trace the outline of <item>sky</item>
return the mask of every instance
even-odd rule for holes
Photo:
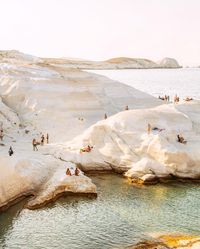
[[[114,57],[121,57],[148,58],[157,61],[165,57],[171,57],[176,58],[181,65],[187,66],[193,66],[200,65],[200,0],[0,0],[1,11],[0,16],[0,50],[6,50],[15,49],[23,52],[42,57],[70,57],[97,60],[102,60]]]

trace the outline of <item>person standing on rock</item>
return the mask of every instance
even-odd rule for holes
[[[105,112],[104,117],[104,119],[107,119],[107,114]]]
[[[49,136],[48,132],[46,136],[47,144],[49,143]]]
[[[37,144],[37,142],[35,138],[34,138],[32,142],[33,147],[33,151],[38,151]]]
[[[150,134],[152,129],[150,124],[148,123],[147,129],[147,133]]]
[[[44,142],[45,138],[43,134],[41,137],[41,145],[44,145]]]
[[[3,128],[0,128],[0,138],[2,142],[3,140],[4,135],[3,132]]]
[[[14,152],[11,146],[10,147],[8,152],[10,157],[11,156],[15,153]]]

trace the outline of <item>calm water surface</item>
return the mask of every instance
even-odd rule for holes
[[[119,81],[136,88],[140,90],[148,93],[156,97],[161,96],[165,94],[170,95],[172,98],[176,93],[182,98],[189,96],[200,99],[200,68],[184,68],[182,69],[142,69],[136,70],[138,69],[118,70],[92,70],[91,72],[104,75],[112,79]]]
[[[78,248],[84,249],[121,248],[134,243],[141,239],[147,238],[148,234],[160,232],[180,232],[192,234],[200,234],[200,190],[199,185],[174,183],[169,185],[160,185],[144,187],[135,187],[129,184],[127,180],[118,175],[101,175],[97,176],[92,176],[93,182],[98,186],[98,199],[91,199],[84,197],[67,197],[59,200],[54,204],[48,207],[38,210],[22,210],[19,214],[20,204],[12,208],[8,211],[0,215],[0,245],[4,248],[14,249],[19,248],[39,249],[56,248],[67,248],[71,249]]]

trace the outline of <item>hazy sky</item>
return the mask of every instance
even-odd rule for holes
[[[176,58],[182,65],[200,65],[200,0],[0,0],[1,13],[0,14],[0,49],[15,49],[38,56],[55,57],[71,57],[84,58],[98,60],[121,56],[134,57],[141,57],[158,60],[166,56]]]

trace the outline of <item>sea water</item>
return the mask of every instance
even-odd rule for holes
[[[152,186],[145,186],[137,187],[129,183],[128,180],[119,175],[112,174],[101,174],[97,176],[90,176],[98,189],[98,198],[76,197],[71,196],[59,199],[53,204],[38,210],[33,210],[21,209],[22,203],[11,208],[6,212],[0,215],[0,244],[3,248],[16,249],[26,248],[29,249],[46,249],[51,248],[66,249],[91,249],[124,248],[129,245],[134,244],[141,240],[149,238],[150,234],[163,233],[173,233],[200,234],[200,186],[196,184],[180,183],[160,184]]]
[[[166,95],[164,94],[168,95],[172,98],[176,94],[182,98],[184,98],[188,96],[194,98],[200,99],[200,68],[183,68],[179,69],[138,69],[116,70],[91,70],[90,72],[101,74],[110,78],[124,83],[137,89],[150,94],[156,97]]]

